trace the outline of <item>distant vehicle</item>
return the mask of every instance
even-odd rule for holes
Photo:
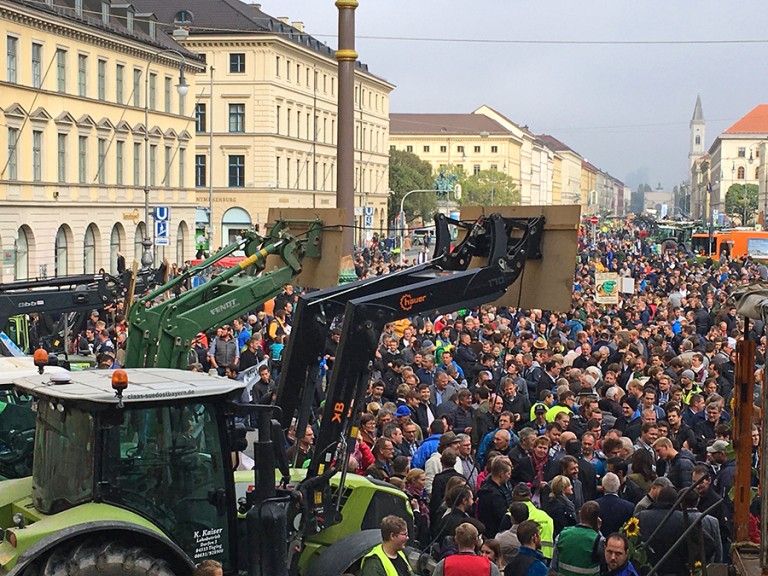
[[[768,231],[761,231],[743,228],[735,228],[733,229],[722,229],[714,232],[711,246],[709,246],[709,234],[706,232],[694,233],[691,241],[693,250],[696,254],[705,256],[710,255],[719,261],[724,253],[731,258],[740,258],[746,255],[756,259],[768,260]]]
[[[412,230],[411,235],[412,239],[412,243],[414,246],[423,245],[425,244],[425,237],[429,232],[430,237],[434,237],[434,230],[427,228],[417,228]]]

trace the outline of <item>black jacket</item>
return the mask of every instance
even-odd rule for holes
[[[564,495],[553,499],[544,507],[548,515],[552,518],[554,526],[554,535],[557,536],[564,528],[578,524],[578,520],[573,502]]]
[[[669,462],[666,476],[672,482],[676,489],[680,490],[691,485],[691,477],[693,468],[696,463],[693,453],[687,450],[682,450]]]
[[[489,476],[484,482],[480,488],[477,495],[477,517],[485,526],[485,536],[491,538],[495,537],[502,519],[506,513],[509,505],[512,501],[511,493],[509,489],[506,485],[500,486]]]

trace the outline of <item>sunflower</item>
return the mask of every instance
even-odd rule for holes
[[[631,517],[626,523],[623,527],[623,531],[626,536],[630,538],[636,537],[640,535],[639,520],[637,517]]]
[[[697,560],[697,561],[694,562],[694,568],[701,568],[702,566],[702,562]]]

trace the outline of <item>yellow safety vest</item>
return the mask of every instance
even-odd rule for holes
[[[382,544],[379,544],[372,549],[369,553],[364,556],[361,565],[361,570],[367,558],[377,556],[385,570],[387,576],[399,576],[391,560],[383,550]],[[407,558],[402,551],[398,551],[398,555],[408,564]]]

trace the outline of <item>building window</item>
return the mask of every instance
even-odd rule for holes
[[[480,153],[481,149],[481,147],[479,146],[474,146],[474,153]]]
[[[498,146],[497,146],[493,145],[495,146],[491,146],[491,153],[498,153]]]
[[[163,177],[162,184],[167,187],[171,185],[171,170],[172,148],[169,146],[164,146],[164,173]]]
[[[55,240],[54,255],[54,276],[65,276],[68,272],[68,241],[66,232],[63,226],[58,229]]]
[[[178,187],[183,189],[185,186],[186,157],[186,149],[180,147],[178,151],[179,164]]]
[[[744,147],[739,147],[738,150],[738,157],[742,158],[746,157],[746,148]]]
[[[98,80],[98,99],[104,101],[106,98],[105,92],[106,90],[106,68],[107,62],[104,60],[98,60],[97,68]]]
[[[292,65],[290,60],[286,60],[286,77],[287,81],[291,82],[291,67]]]
[[[481,171],[481,167],[479,164],[475,164],[473,167],[473,173],[475,176],[479,175],[480,171]]]
[[[141,156],[142,154],[141,143],[134,143],[133,148],[133,182],[134,186],[139,186],[141,182],[140,173],[141,175]]]
[[[290,108],[288,108],[287,111],[287,117],[286,115],[287,121],[287,131],[286,135],[290,137],[291,133],[291,120],[292,112]]]
[[[107,144],[107,140],[103,138],[99,138],[97,143],[98,147],[98,183],[102,185],[106,183],[106,172],[107,168],[106,164]]]
[[[154,110],[156,109],[156,87],[157,75],[152,73],[151,73],[149,77],[149,101],[148,105],[149,109]]]
[[[83,97],[87,96],[87,56],[80,54],[78,57],[78,95]]]
[[[430,146],[426,145],[427,146],[423,146],[423,152],[428,153],[430,152]]]
[[[10,180],[14,180],[18,179],[18,150],[17,146],[18,144],[19,130],[14,128],[8,128],[8,139],[7,143],[8,149],[8,177]]]
[[[117,103],[123,104],[124,100],[124,65],[117,64],[116,69],[116,94],[115,98]]]
[[[7,82],[17,82],[17,67],[18,45],[18,39],[9,35],[7,38]]]
[[[440,148],[440,152],[442,153],[446,153],[447,151],[447,146],[443,145],[441,145]]]
[[[86,183],[87,179],[87,150],[88,138],[85,136],[78,136],[78,181],[82,184]]]
[[[464,153],[464,147],[463,145],[459,145],[458,147],[457,145],[457,152],[462,153]]]
[[[206,132],[207,118],[207,105],[204,103],[196,103],[195,109],[196,133],[202,133]]]
[[[281,58],[280,56],[276,56],[276,77],[280,77],[280,70],[281,62]]]
[[[230,73],[245,73],[245,53],[233,53],[229,55],[229,69]]]
[[[42,138],[43,134],[41,131],[33,130],[32,134],[33,138],[32,154],[33,168],[33,180],[37,182],[42,181]]]
[[[228,160],[229,174],[228,178],[230,187],[244,187],[245,183],[245,168],[244,155],[230,155]]]
[[[67,52],[62,49],[56,49],[57,75],[57,89],[59,93],[66,93],[66,58]]]
[[[277,155],[276,160],[275,182],[277,188],[281,187],[280,177],[281,173],[280,172],[280,168],[281,158]]]
[[[464,170],[463,164],[457,164],[456,166],[459,171],[463,171],[463,168]]]
[[[276,132],[279,136],[280,132],[280,124],[281,108],[278,104],[278,106],[276,106]]]
[[[17,238],[14,243],[15,261],[14,280],[23,280],[28,278],[29,274],[29,263],[28,254],[29,244],[27,234],[25,229],[22,227],[18,229]]]
[[[142,72],[140,69],[134,69],[133,74],[133,106],[140,107],[140,96],[141,92],[140,87]]]
[[[696,135],[695,138],[695,143],[696,145],[700,145],[701,141],[701,137],[698,135]]]
[[[156,161],[157,145],[150,145],[149,154],[149,166],[150,186],[156,186]]]
[[[171,112],[171,103],[172,85],[172,81],[171,77],[164,77],[164,110],[167,114]]]
[[[245,108],[245,104],[229,104],[229,132],[241,133],[244,132]]]
[[[116,143],[116,185],[124,185],[124,152],[125,142],[118,140]]]
[[[737,170],[737,179],[741,180],[745,179],[745,169],[743,166],[739,166]]]
[[[199,154],[195,156],[195,186],[199,188],[206,187],[207,169],[206,171],[207,156]]]
[[[407,145],[406,147],[406,151],[409,152],[413,153],[413,146],[411,145]]]
[[[77,16],[82,17],[83,15],[83,0],[75,0],[75,9]]]
[[[31,56],[32,62],[32,86],[35,88],[40,88],[42,84],[42,76],[41,72],[42,60],[42,45],[37,43],[33,43]]]
[[[84,237],[84,253],[83,270],[85,274],[94,274],[96,270],[95,264],[96,256],[96,245],[93,225],[90,225],[86,230]]]
[[[57,134],[58,146],[57,155],[58,164],[57,168],[58,178],[58,182],[62,183],[66,182],[67,151],[67,134]]]
[[[497,164],[491,164],[490,166],[490,170],[495,172],[496,170],[497,172],[498,168]]]

